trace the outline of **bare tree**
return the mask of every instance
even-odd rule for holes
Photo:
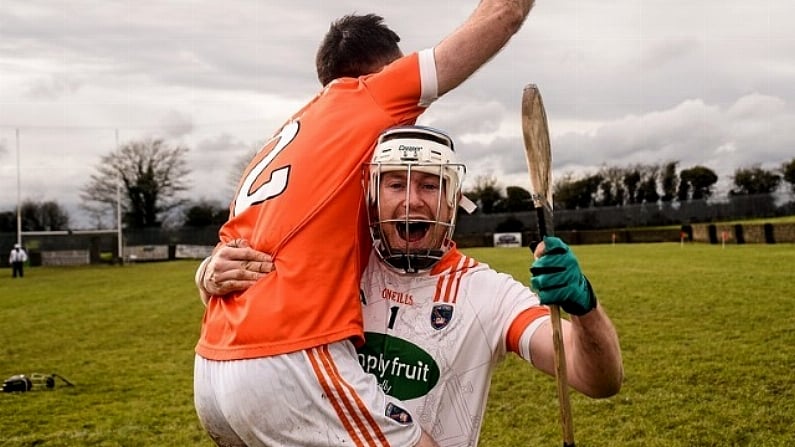
[[[161,139],[154,140],[133,141],[102,157],[100,161],[80,195],[84,208],[90,211],[107,207],[110,211],[116,208],[117,186],[121,183],[123,197],[122,202],[125,223],[132,228],[159,227],[169,212],[184,204],[185,200],[178,196],[187,189],[187,176],[189,172],[185,158],[188,148],[180,146],[170,146]]]

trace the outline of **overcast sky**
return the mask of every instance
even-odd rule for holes
[[[314,54],[331,20],[347,13],[379,13],[401,37],[404,53],[434,46],[468,16],[478,1],[236,0],[214,1],[0,0],[0,211],[14,210],[17,198],[17,147],[20,154],[22,200],[55,200],[68,209],[76,226],[86,223],[78,213],[79,193],[102,156],[128,141],[156,137],[190,148],[190,198],[215,200],[226,205],[231,195],[230,177],[236,166],[319,88],[314,72]],[[724,191],[735,168],[757,165],[770,170],[795,157],[795,2],[788,0],[556,0],[539,0],[523,28],[500,54],[460,87],[435,103],[418,123],[447,129],[458,142],[458,150],[469,167],[469,183],[478,175],[495,175],[503,186],[528,186],[520,123],[520,98],[525,83],[539,85],[547,110],[552,138],[555,176],[593,172],[603,165],[627,167],[633,164],[678,161],[681,169],[703,164],[722,176]]]

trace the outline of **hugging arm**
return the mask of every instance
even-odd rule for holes
[[[269,255],[258,251],[250,247],[247,241],[239,238],[226,244],[220,244],[214,249],[213,254],[202,262],[196,272],[194,279],[202,300],[205,306],[212,296],[223,296],[233,292],[238,292],[249,288],[259,279],[266,274],[274,270],[273,258]]]

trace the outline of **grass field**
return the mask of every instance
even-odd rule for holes
[[[602,302],[619,330],[627,375],[622,391],[612,399],[592,400],[572,393],[575,436],[579,447],[614,446],[793,446],[795,437],[795,245],[733,245],[725,247],[707,245],[641,244],[574,247]],[[23,280],[12,280],[8,269],[0,276],[0,380],[17,373],[59,373],[76,383],[75,387],[56,386],[55,390],[14,394],[0,393],[0,446],[212,446],[196,420],[192,402],[192,350],[198,335],[202,309],[191,282],[196,262],[179,261],[166,263],[70,268],[31,267]],[[513,357],[504,363],[495,375],[480,446],[549,446],[561,444],[554,382]],[[467,249],[468,253],[527,282],[527,248],[521,249]]]

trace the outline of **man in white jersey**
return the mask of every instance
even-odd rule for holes
[[[559,238],[548,238],[536,249],[532,283],[541,293],[537,294],[513,278],[460,253],[452,239],[458,204],[462,204],[461,185],[465,168],[456,162],[452,139],[440,131],[415,125],[387,130],[378,139],[372,164],[365,169],[370,229],[374,247],[361,283],[361,299],[364,316],[365,344],[357,350],[362,368],[375,376],[386,393],[403,401],[409,411],[442,447],[477,445],[493,370],[508,352],[513,352],[548,374],[554,375],[554,352],[547,304],[560,304],[572,317],[563,323],[570,386],[591,397],[608,397],[619,391],[623,375],[620,349],[615,329],[598,302],[574,255]],[[198,287],[213,290],[236,288],[234,281],[250,281],[271,268],[269,262],[245,264],[250,256],[264,256],[244,247],[231,247],[218,252],[219,260]]]

